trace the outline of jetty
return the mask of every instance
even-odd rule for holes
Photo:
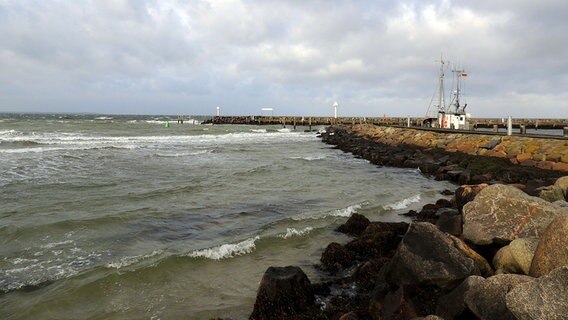
[[[206,120],[202,123],[223,124],[237,124],[260,125],[309,125],[356,124],[400,125],[407,125],[409,120],[412,126],[420,126],[424,118],[422,117],[390,117],[386,116],[380,117],[341,117],[303,116],[268,116],[259,115],[255,116],[216,116]],[[526,128],[543,129],[561,129],[568,126],[568,119],[524,118],[513,118],[513,126],[519,127],[523,124]],[[470,123],[472,128],[492,128],[496,125],[501,126],[506,126],[506,118],[471,118]]]

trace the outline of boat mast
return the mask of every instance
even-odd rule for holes
[[[439,103],[438,110],[441,112],[445,112],[445,106],[444,85],[444,64],[447,62],[443,60],[443,56],[441,54],[440,65],[439,86]]]

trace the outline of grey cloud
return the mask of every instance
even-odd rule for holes
[[[458,0],[392,2],[388,1],[261,1],[239,0],[215,1],[149,0],[145,1],[125,0],[51,1],[5,1],[0,4],[0,32],[3,36],[0,46],[0,92],[5,103],[0,104],[0,110],[117,112],[121,113],[154,112],[152,104],[159,104],[161,113],[211,113],[215,105],[223,105],[224,113],[255,114],[261,106],[276,105],[283,114],[329,114],[334,100],[340,100],[342,111],[354,115],[410,114],[418,116],[423,114],[436,84],[437,68],[435,61],[443,51],[445,57],[466,68],[470,74],[467,87],[471,112],[479,116],[519,116],[568,117],[568,103],[563,89],[568,85],[567,46],[562,39],[568,30],[564,15],[568,6],[562,1],[470,1]]]

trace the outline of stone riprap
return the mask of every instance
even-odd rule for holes
[[[349,128],[356,134],[370,138],[388,145],[398,145],[402,144],[411,145],[427,148],[436,148],[451,152],[458,152],[473,155],[494,157],[507,159],[513,164],[544,169],[562,171],[568,171],[568,140],[547,139],[513,136],[499,136],[478,134],[444,133],[416,130],[418,129],[367,125],[354,125]]]

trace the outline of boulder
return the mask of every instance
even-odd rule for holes
[[[370,222],[366,217],[358,213],[354,213],[347,221],[336,229],[336,231],[347,234],[351,235],[358,236],[366,229]]]
[[[515,273],[528,275],[530,270],[531,263],[539,240],[536,238],[519,238],[514,240],[507,246],[502,247],[495,255],[493,261],[493,265],[497,271],[497,273]]]
[[[506,295],[517,285],[526,282],[533,281],[533,278],[524,275],[506,274],[499,274],[486,279],[478,279],[482,281],[474,281],[465,293],[464,298],[465,304],[470,311],[478,318],[484,320],[515,320],[514,315],[507,309],[506,302]]]
[[[562,190],[564,195],[564,199],[568,201],[568,176],[565,176],[558,179],[557,180],[554,185]]]
[[[363,260],[368,259],[372,259],[382,257],[391,257],[400,242],[402,236],[408,228],[408,224],[403,222],[398,223],[380,222],[371,222],[360,236],[346,244],[345,248],[359,259]]]
[[[455,192],[456,204],[459,211],[462,212],[464,205],[469,202],[474,200],[475,196],[483,189],[489,185],[487,184],[481,184],[477,185],[463,185],[458,188]]]
[[[562,215],[564,216],[557,217],[546,229],[540,238],[536,249],[534,255],[530,269],[530,276],[539,277],[547,274],[554,269],[568,265],[568,215]]]
[[[563,200],[565,200],[565,197],[564,192],[560,187],[554,185],[550,186],[542,187],[538,189],[539,193],[539,197],[549,202],[553,202]]]
[[[438,209],[439,217],[436,225],[440,231],[448,233],[455,236],[460,236],[462,233],[462,216],[457,209],[444,208],[439,210]]]
[[[331,272],[335,272],[339,270],[352,265],[355,264],[355,257],[346,249],[338,243],[332,241],[326,248],[322,254],[320,261],[325,269]]]
[[[514,287],[510,292],[506,294],[506,303],[507,307],[517,319],[522,320],[553,319],[568,319],[568,265],[554,270],[547,275],[539,278],[533,281],[525,282]]]
[[[402,240],[391,261],[385,266],[386,270],[385,274],[387,282],[400,286],[407,284],[434,285],[443,288],[453,287],[470,275],[477,275],[481,273],[474,260],[467,256],[455,246],[454,241],[446,234],[440,231],[432,224],[425,222],[415,222],[410,225],[409,229]]]
[[[438,299],[441,292],[439,288],[431,286],[403,285],[395,291],[387,293],[382,303],[379,313],[375,315],[375,318],[382,319],[414,319],[421,315],[426,315],[434,313],[435,303]]]
[[[479,283],[485,279],[478,276],[470,276],[463,281],[460,285],[450,292],[443,296],[439,298],[435,314],[447,320],[454,319],[459,319],[464,318],[464,314],[466,314],[470,311],[466,308],[465,301],[465,295],[468,290],[473,286],[479,285]]]
[[[506,244],[519,237],[538,237],[555,217],[568,213],[568,209],[557,206],[540,198],[530,196],[515,187],[496,184],[487,187],[480,191],[473,201],[466,204],[463,209],[463,237],[468,241],[477,245],[500,244]]]
[[[306,311],[313,306],[314,300],[314,295],[310,281],[306,275],[299,267],[293,266],[285,267],[269,267],[266,271],[260,283],[253,311],[250,318],[258,320],[265,319],[271,319],[294,316]]]
[[[494,274],[493,270],[491,266],[486,259],[474,250],[469,247],[463,240],[452,235],[448,235],[453,242],[454,247],[456,248],[463,254],[467,257],[473,260],[476,266],[480,270],[482,277],[488,277]]]
[[[340,320],[358,320],[360,319],[357,314],[357,313],[352,311],[347,313],[346,313],[342,315],[339,319]]]

